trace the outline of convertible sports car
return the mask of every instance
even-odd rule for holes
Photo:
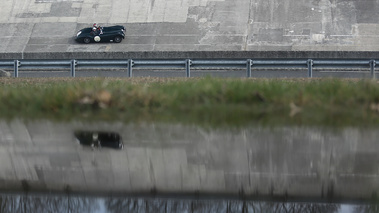
[[[115,25],[117,26],[90,28],[85,28],[78,31],[75,40],[79,42],[82,42],[87,44],[91,42],[107,42],[112,41],[116,43],[120,43],[125,37],[125,27],[120,25]]]

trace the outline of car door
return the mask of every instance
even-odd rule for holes
[[[104,32],[103,30],[103,33],[99,35],[101,39],[101,41],[106,42],[108,42],[113,39],[113,34],[109,32]]]

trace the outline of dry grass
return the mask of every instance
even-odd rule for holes
[[[310,79],[306,78],[298,79],[251,79],[244,78],[238,79],[196,78],[165,78],[139,77],[137,78],[0,78],[0,117],[7,118],[21,117],[27,118],[71,119],[120,120],[124,121],[143,120],[158,120],[172,122],[186,122],[216,125],[224,124],[231,125],[242,125],[250,122],[272,125],[331,125],[335,126],[348,125],[379,125],[379,86],[378,81],[368,81],[356,79]]]

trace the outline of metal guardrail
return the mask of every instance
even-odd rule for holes
[[[186,77],[191,77],[191,68],[246,68],[246,77],[251,77],[252,68],[303,68],[308,70],[308,77],[312,77],[313,73],[313,68],[369,68],[372,78],[375,78],[375,72],[376,60],[372,59],[348,60],[326,59],[235,59],[208,59],[204,60],[200,59],[174,59],[170,60],[148,59],[105,60],[77,60],[73,59],[71,60],[0,60],[0,68],[4,68],[13,69],[14,73],[14,77],[19,77],[19,68],[32,69],[38,68],[39,69],[64,68],[70,69],[70,76],[75,77],[77,67],[78,68],[123,68],[127,69],[127,76],[132,77],[133,68],[183,68],[186,72]]]

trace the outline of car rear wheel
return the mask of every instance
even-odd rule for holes
[[[91,39],[90,41],[90,38],[87,37],[83,39],[83,42],[87,44],[90,43]]]
[[[117,35],[114,39],[115,44],[116,43],[120,43],[122,41],[122,37],[118,36]]]

